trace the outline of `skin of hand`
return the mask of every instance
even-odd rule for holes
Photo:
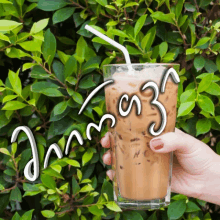
[[[174,132],[170,132],[154,138],[150,142],[150,146],[152,150],[157,153],[166,153],[174,151],[173,166],[171,186],[172,192],[183,194],[187,196],[196,198],[220,205],[220,156],[213,151],[209,146],[188,134],[187,134],[176,128]],[[105,136],[101,139],[101,145],[105,148],[110,148],[109,132],[107,132]],[[103,162],[108,165],[111,165],[112,158],[110,149],[103,156]],[[110,179],[113,179],[114,171],[112,170],[108,170],[107,173]]]

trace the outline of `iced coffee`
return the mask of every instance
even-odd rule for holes
[[[149,128],[152,123],[156,123],[154,128],[156,132],[161,124],[161,113],[157,106],[151,103],[154,96],[154,89],[148,88],[143,91],[141,89],[146,82],[151,81],[156,82],[160,91],[161,82],[162,78],[171,65],[165,64],[137,64],[132,66],[133,73],[129,74],[129,69],[127,65],[109,65],[104,67],[105,79],[113,79],[114,83],[105,87],[105,95],[107,112],[115,116],[116,120],[116,124],[112,129],[109,125],[112,155],[112,167],[115,173],[113,184],[114,184],[114,194],[116,202],[123,208],[139,209],[154,208],[160,208],[167,204],[170,194],[170,187],[172,163],[172,153],[162,154],[155,153],[150,149],[149,142],[154,137],[149,133]],[[176,108],[178,84],[174,83],[170,76],[167,81],[164,93],[159,93],[158,101],[166,108],[167,122],[165,128],[161,134],[174,131],[176,119]],[[137,107],[135,103],[132,106],[130,113],[125,117],[121,116],[119,112],[119,103],[120,99],[123,94],[127,94],[130,100],[133,95],[137,95],[141,101],[142,109],[140,116],[137,113]],[[127,110],[129,102],[122,101],[122,109]],[[178,69],[179,65],[173,65],[173,69]]]

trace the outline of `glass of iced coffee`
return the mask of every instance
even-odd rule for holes
[[[112,128],[109,123],[109,128],[111,145],[112,163],[112,168],[114,172],[114,177],[113,181],[114,189],[114,199],[121,208],[130,209],[157,209],[168,205],[170,201],[171,186],[172,164],[173,153],[164,154],[154,153],[150,148],[149,143],[151,139],[155,137],[148,129],[155,122],[154,130],[156,131],[160,128],[162,119],[160,110],[157,105],[151,103],[155,96],[155,90],[149,87],[144,90],[140,89],[148,82],[151,81],[157,84],[159,93],[157,101],[163,105],[166,111],[166,123],[165,127],[160,135],[169,132],[173,132],[175,128],[176,116],[176,109],[178,86],[170,76],[166,83],[165,90],[162,94],[160,91],[162,80],[168,69],[173,68],[178,74],[179,68],[179,64],[147,63],[149,64],[120,64],[106,65],[103,67],[104,73],[104,80],[114,79],[114,82],[105,87],[105,94],[107,113],[112,114],[116,120],[116,125]],[[119,104],[121,98],[124,94],[128,94],[129,100],[124,100],[120,103],[125,113],[129,107],[132,98],[135,94],[141,102],[141,113],[137,115],[137,105],[134,101],[128,116],[122,116],[119,111]]]

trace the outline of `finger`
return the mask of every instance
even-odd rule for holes
[[[109,132],[107,132],[103,138],[102,138],[100,142],[102,146],[102,147],[106,148],[110,148],[110,141],[109,136]]]
[[[115,171],[111,170],[108,170],[106,173],[108,177],[109,177],[112,181],[115,175]]]
[[[107,165],[111,165],[111,153],[109,149],[103,156],[102,158],[104,163]]]
[[[150,141],[150,146],[153,151],[160,153],[166,153],[170,152],[175,151],[178,153],[184,154],[188,154],[196,152],[198,153],[202,152],[207,154],[208,155],[213,156],[215,155],[214,151],[210,148],[204,143],[190,135],[183,132],[178,129],[175,129],[175,132],[170,132],[162,135],[158,137],[154,138]]]

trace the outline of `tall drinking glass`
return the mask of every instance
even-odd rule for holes
[[[116,120],[116,124],[112,129],[108,123],[110,134],[112,161],[112,167],[114,174],[113,184],[114,186],[114,199],[121,208],[132,209],[157,209],[168,205],[170,201],[172,167],[173,152],[164,154],[154,153],[150,148],[149,143],[151,139],[155,137],[149,132],[149,128],[152,123],[155,123],[154,131],[158,131],[161,125],[162,118],[160,110],[157,105],[151,103],[155,97],[155,90],[149,87],[142,91],[143,85],[150,81],[157,85],[159,93],[157,101],[163,105],[166,111],[167,122],[165,128],[161,134],[174,131],[176,119],[176,109],[178,86],[169,76],[167,81],[164,94],[160,92],[162,79],[165,73],[172,67],[178,72],[179,68],[179,64],[165,64],[156,63],[152,64],[120,64],[106,65],[103,67],[104,73],[104,80],[114,79],[114,83],[110,84],[105,87],[105,95],[107,112],[115,116]],[[130,112],[127,116],[122,116],[119,112],[120,99],[124,94],[128,94],[129,100],[123,99],[121,107],[124,112],[128,110],[133,96],[136,95],[141,102],[141,114],[137,115],[137,103],[133,102]],[[133,74],[130,73],[133,68]]]

